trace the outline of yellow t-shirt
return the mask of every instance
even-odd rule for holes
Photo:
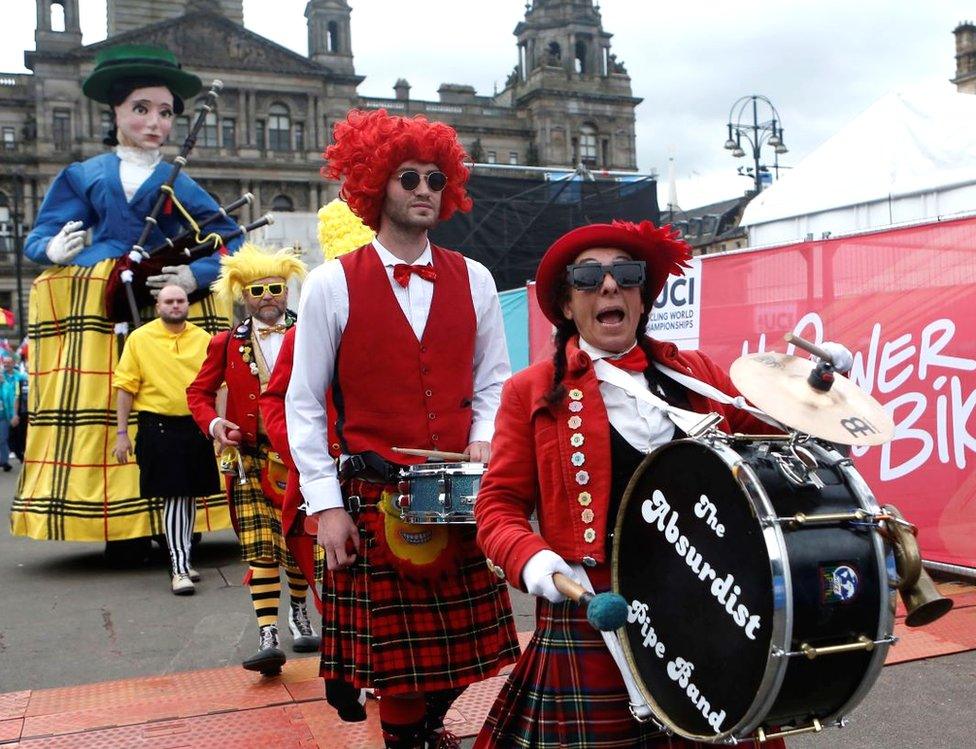
[[[183,331],[175,334],[168,331],[160,318],[138,328],[129,335],[114,374],[113,387],[124,390],[135,395],[132,409],[173,416],[190,415],[186,397],[186,388],[195,378],[204,361],[211,335],[199,327],[187,322]]]

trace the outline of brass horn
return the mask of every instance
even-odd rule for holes
[[[933,581],[923,567],[916,537],[901,512],[894,505],[884,505],[883,511],[893,517],[895,522],[885,520],[885,528],[893,549],[898,577],[897,588],[907,611],[905,624],[910,627],[924,626],[937,620],[950,611],[954,605],[952,600],[941,595]]]

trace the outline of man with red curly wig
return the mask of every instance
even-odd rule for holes
[[[442,727],[447,708],[466,686],[494,675],[519,655],[507,589],[477,548],[473,525],[412,525],[402,522],[394,506],[400,469],[413,460],[391,450],[394,446],[464,453],[470,461],[486,462],[502,385],[510,373],[500,307],[492,275],[480,264],[429,242],[427,231],[459,210],[470,210],[464,152],[452,127],[420,117],[402,118],[378,112],[352,112],[334,131],[335,143],[326,150],[324,176],[343,180],[341,195],[353,212],[378,233],[369,244],[315,269],[304,287],[295,344],[294,367],[286,398],[288,435],[308,516],[318,522],[317,539],[325,550],[329,573],[323,587],[323,637],[321,674],[327,683],[345,682],[355,689],[374,688],[380,699],[380,718],[387,747],[446,747],[458,744]],[[325,393],[331,385],[341,457],[338,469],[329,454],[327,426],[332,418]],[[349,695],[327,693],[328,701],[341,712]]]

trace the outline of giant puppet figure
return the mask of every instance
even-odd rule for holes
[[[162,160],[161,150],[185,101],[201,91],[201,79],[183,70],[169,51],[148,46],[127,45],[108,48],[97,54],[95,68],[82,86],[86,96],[109,107],[115,124],[105,142],[113,151],[65,167],[50,185],[25,246],[25,257],[48,267],[33,283],[29,305],[31,426],[25,452],[25,464],[11,512],[11,533],[44,540],[107,541],[106,551],[144,553],[150,536],[162,534],[160,498],[140,497],[138,471],[135,463],[119,464],[111,457],[115,441],[113,373],[119,354],[112,323],[107,316],[105,294],[109,276],[117,261],[130,252],[174,166]],[[197,183],[181,172],[173,185],[172,197],[149,235],[148,246],[155,246],[186,229],[176,205],[196,220],[217,213],[219,206]],[[188,265],[166,267],[146,282],[155,291],[172,282],[190,293],[208,288],[217,275],[220,260],[216,252]],[[191,306],[188,320],[212,333],[227,327],[228,320],[209,294]],[[226,505],[220,496],[198,508],[197,531],[228,526]],[[239,227],[223,215],[209,225],[209,230],[226,236]],[[241,240],[230,240],[225,248],[234,251]]]
[[[289,444],[299,473],[306,512],[318,522],[318,540],[325,550],[329,573],[323,588],[323,679],[346,681],[356,689],[373,687],[380,696],[380,718],[387,747],[444,746],[443,717],[454,698],[467,686],[493,675],[513,660],[518,648],[506,586],[488,571],[469,524],[425,530],[403,525],[393,505],[402,462],[418,462],[392,450],[394,446],[466,453],[474,461],[486,461],[501,384],[509,372],[500,307],[492,277],[484,266],[428,242],[427,229],[472,205],[466,191],[465,154],[452,127],[424,119],[396,117],[380,110],[369,113],[354,111],[334,129],[335,143],[326,150],[327,177],[344,179],[340,193],[355,214],[378,233],[371,243],[313,270],[303,290],[295,343],[294,366],[285,401]],[[327,431],[334,417],[342,455],[339,472],[329,450]],[[325,398],[331,385],[335,415]]]
[[[288,279],[305,277],[306,267],[293,250],[268,251],[248,242],[235,255],[222,258],[222,271],[214,287],[220,297],[242,303],[247,313],[237,326],[213,337],[197,377],[186,390],[191,413],[204,434],[216,440],[221,448],[239,451],[240,476],[227,475],[227,489],[236,531],[241,542],[243,559],[249,563],[248,581],[259,630],[259,650],[243,662],[243,668],[267,675],[276,675],[287,658],[279,645],[277,622],[281,589],[279,568],[285,568],[290,590],[289,625],[295,652],[318,651],[319,639],[313,632],[306,608],[307,583],[286,545],[281,518],[288,470],[285,462],[270,446],[264,421],[258,408],[258,397],[266,389],[287,332],[295,324],[295,315],[287,309]],[[217,395],[223,384],[227,389],[226,419],[217,414]]]

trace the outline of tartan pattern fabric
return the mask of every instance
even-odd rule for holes
[[[379,512],[376,505],[384,490],[395,490],[391,486],[355,480],[344,485],[344,493],[361,496],[364,506],[356,519],[360,534],[360,554],[351,568],[328,573],[323,588],[323,623],[321,675],[325,679],[345,679],[357,688],[372,687],[389,694],[424,692],[461,688],[494,675],[517,658],[519,647],[506,585],[491,574],[482,553],[475,544],[473,527],[451,526],[451,532],[461,535],[462,554],[456,574],[421,584],[402,579],[392,567],[378,563],[374,556],[375,542],[367,528],[366,515]]]
[[[106,282],[115,260],[105,260],[91,267],[61,266],[46,269],[33,283],[29,300],[28,331],[30,346],[30,419],[24,465],[10,514],[10,533],[42,540],[96,541],[128,539],[163,534],[160,499],[140,497],[138,469],[134,461],[120,466],[112,455],[116,437],[115,396],[111,378],[119,357],[121,339],[114,334],[114,325],[105,317],[104,294]],[[195,531],[208,531],[230,527],[226,497],[220,494],[199,501]],[[219,310],[212,295],[190,306],[190,321],[212,333],[228,327],[228,317]],[[130,438],[134,439],[137,432],[134,412],[130,421]],[[144,310],[144,319],[151,319],[153,311]]]
[[[475,743],[475,749],[628,749],[643,747],[690,749],[707,745],[665,735],[652,723],[639,724],[630,714],[628,696],[619,672],[599,632],[588,623],[584,609],[570,602],[555,604],[539,597],[537,605],[535,633],[497,698]]]
[[[261,470],[267,461],[268,445],[262,445],[258,450],[258,457],[242,454],[248,481],[244,484],[238,484],[236,475],[227,477],[229,482],[234,524],[241,546],[243,561],[274,560],[281,566],[298,569],[298,565],[288,548],[282,532],[281,511],[265,496],[261,483]],[[324,568],[323,548],[315,545],[315,579],[321,582]]]

